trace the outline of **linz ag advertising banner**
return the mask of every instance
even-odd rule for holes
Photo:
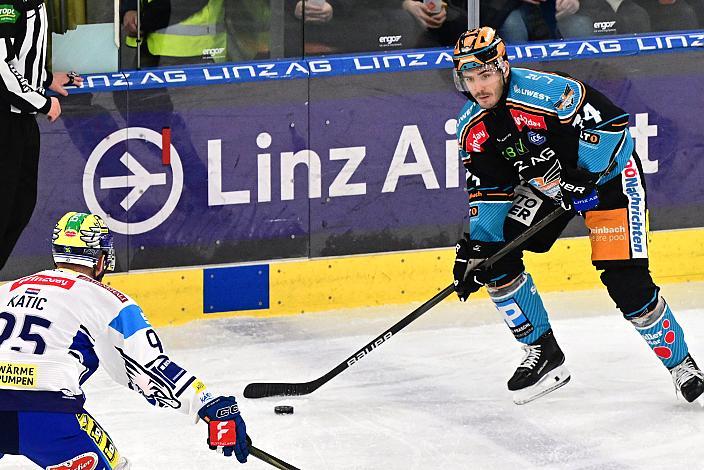
[[[120,270],[222,263],[292,257],[310,257],[451,246],[466,224],[466,193],[455,140],[455,117],[466,99],[455,91],[447,68],[431,70],[292,80],[78,94],[63,100],[64,116],[53,126],[40,118],[42,137],[39,199],[35,213],[1,277],[6,278],[50,265],[49,245],[53,223],[67,210],[87,210],[104,215],[116,233]],[[700,120],[704,79],[693,64],[702,58],[700,53],[689,53],[531,64],[536,68],[565,71],[592,84],[629,112],[631,129],[646,174],[652,229],[700,227],[704,193]],[[566,234],[585,234],[571,227]]]

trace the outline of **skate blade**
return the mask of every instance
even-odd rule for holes
[[[704,394],[703,392],[700,396],[695,399],[693,403],[695,403],[699,405],[700,407],[704,408]]]
[[[513,392],[513,400],[515,404],[522,405],[533,401],[549,393],[554,391],[568,383],[571,377],[568,369],[563,364],[547,374],[542,379],[532,386],[518,391]]]

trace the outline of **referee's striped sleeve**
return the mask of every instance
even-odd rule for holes
[[[25,77],[17,71],[14,64],[15,60],[10,38],[0,38],[0,69],[0,98],[4,101],[9,103],[21,111],[29,113],[34,112],[48,113],[51,105],[51,100],[32,87]]]

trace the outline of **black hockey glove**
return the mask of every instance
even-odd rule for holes
[[[566,210],[573,210],[581,213],[597,207],[599,203],[598,194],[596,190],[596,185],[599,175],[580,169],[562,168],[560,186],[562,196],[560,204]]]
[[[480,289],[485,283],[487,271],[481,269],[474,269],[477,265],[495,251],[488,245],[478,241],[473,241],[466,236],[456,242],[456,256],[453,268],[453,275],[454,279],[453,283],[455,291],[462,302],[466,301],[469,296]]]

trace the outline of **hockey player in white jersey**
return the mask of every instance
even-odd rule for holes
[[[166,353],[159,338],[140,308],[129,296],[100,282],[104,274],[114,269],[115,259],[111,233],[102,218],[92,214],[69,212],[60,219],[53,231],[53,256],[56,267],[0,285],[0,454],[23,455],[43,469],[80,470],[128,469],[130,464],[119,453],[107,433],[83,407],[85,399],[81,386],[101,364],[114,380],[143,395],[150,404],[175,410],[200,418],[208,424],[208,443],[211,449],[220,448],[227,457],[234,453],[239,462],[246,462],[248,453],[245,424],[240,414],[234,397],[214,396],[201,380],[172,361]]]

